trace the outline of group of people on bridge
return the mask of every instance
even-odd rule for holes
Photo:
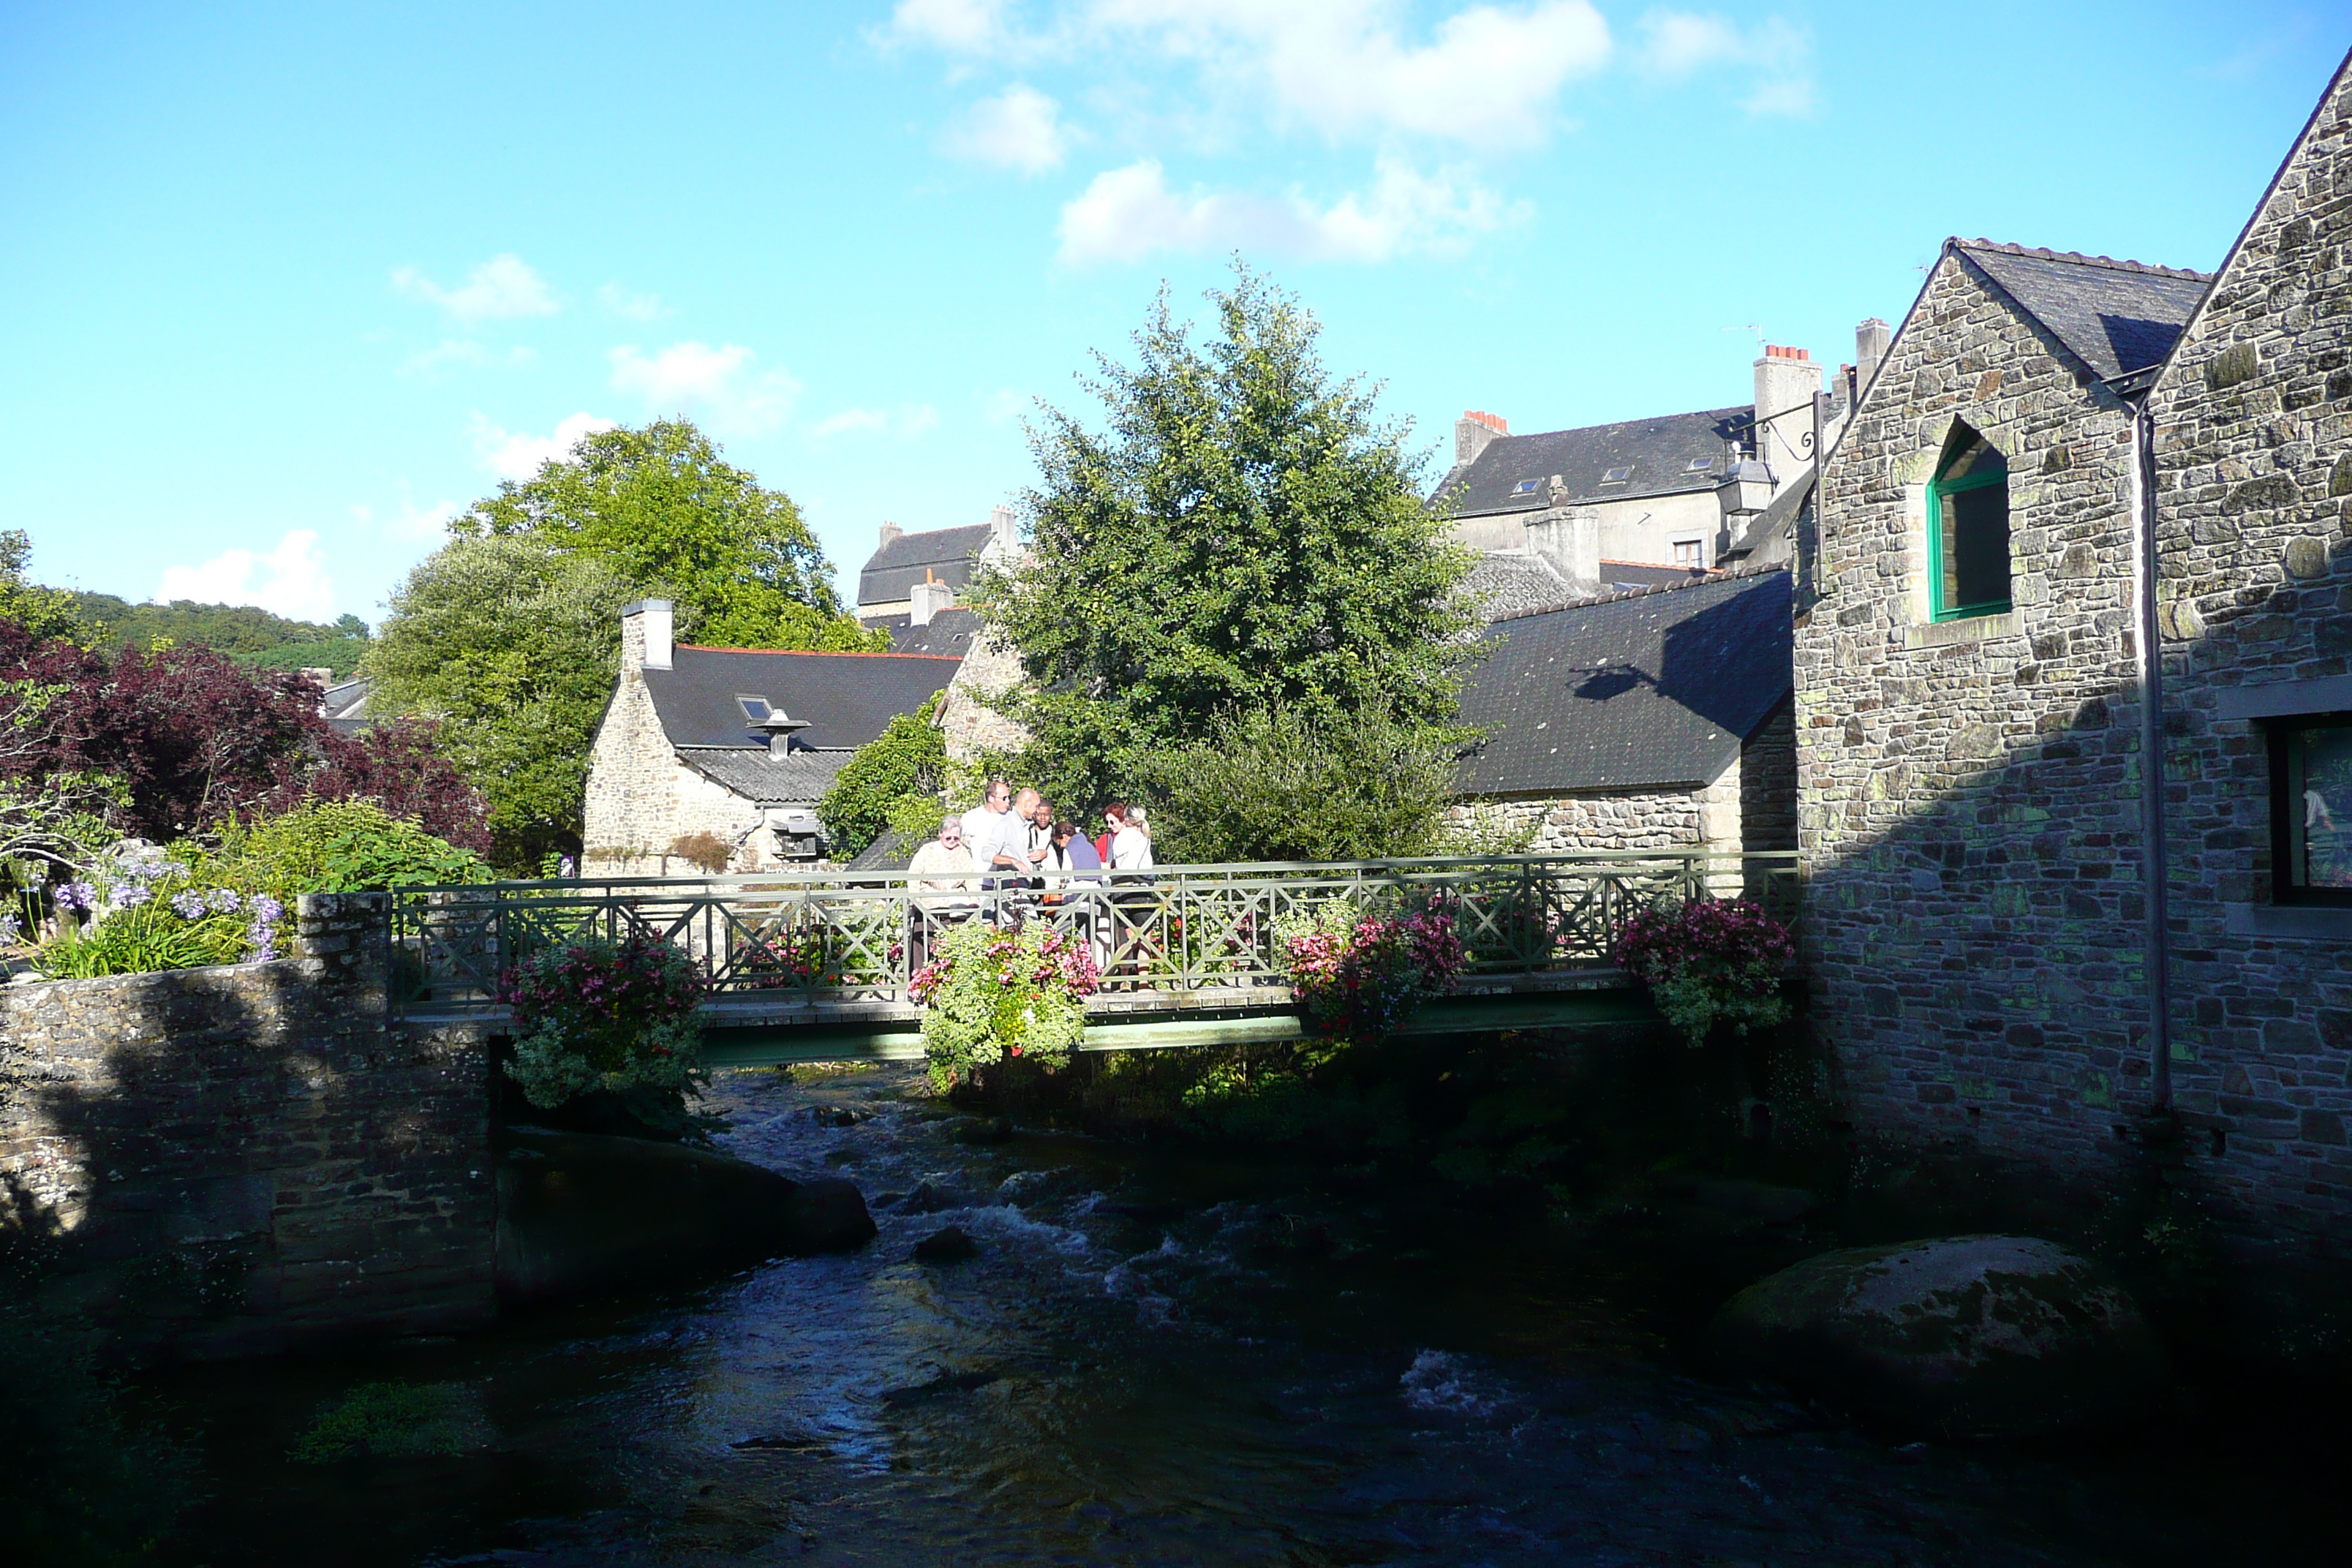
[[[980,805],[962,814],[944,816],[934,837],[916,850],[908,867],[916,945],[924,948],[929,927],[967,918],[986,907],[1003,909],[1065,906],[1097,945],[1108,937],[1108,921],[1098,919],[1097,892],[1106,881],[1134,882],[1155,865],[1146,808],[1116,801],[1106,809],[1104,832],[1090,840],[1075,821],[1056,816],[1053,805],[1033,787],[1015,791],[1009,780],[991,779]]]

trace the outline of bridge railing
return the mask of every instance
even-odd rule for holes
[[[795,872],[741,877],[590,879],[398,889],[390,907],[397,993],[405,1003],[476,1004],[494,1001],[502,974],[530,951],[584,939],[646,935],[676,944],[694,959],[717,994],[838,1003],[905,1003],[909,979],[945,932],[966,921],[1045,921],[1087,942],[1104,973],[1105,994],[1188,994],[1202,1007],[1287,984],[1278,929],[1337,898],[1368,912],[1442,908],[1454,919],[1475,975],[1527,976],[1609,966],[1627,919],[1639,910],[1695,899],[1748,897],[1792,920],[1798,884],[1793,853],[1642,852],[1165,867],[1142,874],[1107,873],[1047,890],[1007,887],[962,891],[928,890],[904,874]]]

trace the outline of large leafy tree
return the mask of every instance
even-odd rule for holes
[[[1097,356],[1098,425],[1048,408],[1030,437],[1042,480],[1026,498],[1034,521],[1033,551],[1017,569],[983,574],[977,593],[995,627],[1018,649],[1028,683],[1007,698],[1034,735],[1033,767],[1059,800],[1097,802],[1151,782],[1154,757],[1206,739],[1244,715],[1280,710],[1307,724],[1375,709],[1406,731],[1444,731],[1455,708],[1462,633],[1472,618],[1456,591],[1472,562],[1421,502],[1421,463],[1404,448],[1409,427],[1376,417],[1376,385],[1332,376],[1317,353],[1318,322],[1296,300],[1240,266],[1232,288],[1210,294],[1215,329],[1201,343],[1173,313],[1164,287],[1137,339],[1133,366]]]
[[[786,494],[761,487],[752,474],[722,461],[718,447],[690,423],[681,419],[590,434],[562,460],[550,460],[529,480],[502,482],[498,494],[478,502],[451,525],[459,536],[528,536],[559,550],[603,561],[623,580],[644,586],[662,584],[677,598],[682,627],[698,639],[720,646],[793,649],[876,650],[887,647],[887,635],[866,632],[838,602],[824,555]]]
[[[535,533],[456,538],[415,570],[400,590],[362,667],[376,682],[370,708],[423,716],[437,723],[437,742],[488,799],[494,859],[508,869],[535,869],[546,855],[579,851],[589,745],[618,669],[619,611],[652,585],[633,582],[601,556],[574,553]]]

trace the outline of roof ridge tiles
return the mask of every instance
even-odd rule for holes
[[[818,650],[761,648],[702,645],[678,644],[676,651],[700,651],[851,658],[924,658],[960,662],[957,656],[856,650]]]
[[[2102,268],[2115,270],[2210,282],[2215,274],[2190,269],[2070,251],[2060,251],[1981,238],[1955,238],[1949,243],[1965,251],[1981,251]]]
[[[1486,623],[1490,626],[1564,610],[1683,592],[1713,584],[1755,578],[1790,571],[1788,563],[1779,562],[1724,570],[1714,570],[1687,582],[1641,586],[1597,595],[1568,599],[1558,604],[1499,616]]]

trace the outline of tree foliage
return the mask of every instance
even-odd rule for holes
[[[1155,857],[1165,863],[1207,864],[1265,860],[1353,860],[1444,853],[1444,811],[1451,795],[1459,739],[1449,728],[1400,721],[1382,702],[1352,710],[1311,715],[1279,707],[1222,716],[1203,737],[1140,763],[1147,792],[1157,801]]]
[[[30,537],[24,530],[0,530],[0,617],[18,624],[32,637],[78,638],[86,636],[72,593],[32,584],[26,578],[31,551]]]
[[[1034,738],[1034,769],[1059,799],[1096,803],[1144,784],[1151,753],[1205,738],[1226,713],[1281,710],[1306,721],[1381,706],[1403,727],[1443,725],[1454,710],[1462,632],[1471,618],[1454,593],[1472,562],[1420,501],[1419,463],[1403,449],[1408,427],[1376,421],[1373,386],[1332,377],[1317,353],[1318,322],[1295,300],[1238,266],[1233,288],[1211,294],[1216,330],[1203,345],[1171,313],[1164,288],[1137,341],[1133,367],[1097,356],[1101,429],[1051,409],[1031,438],[1042,481],[1025,499],[1034,518],[1034,551],[1016,570],[983,573],[976,597],[1020,655],[1029,685],[1012,700]]]
[[[878,737],[859,748],[841,768],[817,807],[837,860],[858,855],[892,825],[902,803],[911,796],[926,797],[924,815],[930,818],[925,834],[937,827],[940,816],[939,791],[945,787],[950,766],[942,733],[933,721],[940,700],[936,694],[916,713],[895,716]]]
[[[661,584],[677,600],[682,628],[713,645],[768,648],[876,651],[887,647],[887,636],[868,633],[843,608],[833,589],[825,559],[788,496],[761,487],[753,475],[722,461],[717,446],[686,420],[590,434],[563,459],[547,461],[530,479],[507,482],[451,525],[460,536],[531,536],[561,551],[600,560],[622,579],[645,588]]]
[[[368,626],[356,616],[345,616],[333,625],[281,617],[257,606],[204,604],[189,600],[135,604],[108,593],[77,592],[68,595],[89,639],[112,646],[145,647],[164,641],[174,645],[201,644],[222,653],[258,655],[278,648],[327,645],[347,637],[364,639]],[[283,666],[326,665],[328,658],[315,658]]]
[[[35,636],[16,622],[0,620],[0,678],[46,689],[38,745],[0,750],[0,780],[22,788],[100,777],[110,779],[104,818],[110,828],[161,842],[215,830],[232,816],[290,808],[312,798],[369,798],[455,843],[472,847],[484,838],[482,803],[435,748],[431,731],[404,726],[352,737],[337,733],[320,713],[316,685],[291,672],[248,669],[219,652],[199,646],[110,651]]]
[[[370,707],[425,716],[437,725],[436,743],[487,798],[494,860],[506,868],[535,868],[547,852],[578,853],[589,746],[617,671],[620,610],[642,590],[603,559],[571,552],[533,533],[457,538],[416,568],[392,598],[392,610],[362,668],[376,682]]]

